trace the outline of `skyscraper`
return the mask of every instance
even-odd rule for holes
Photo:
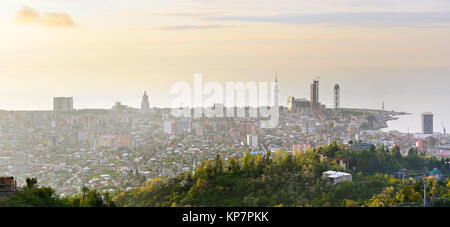
[[[54,97],[54,98],[53,102],[54,106],[53,110],[59,112],[73,111],[73,97]]]
[[[258,135],[254,135],[251,134],[247,135],[247,145],[251,147],[256,148],[258,147]]]
[[[294,106],[295,108],[295,112],[302,115],[306,114],[310,114],[311,110],[311,105],[310,101],[307,100],[303,98],[298,98],[294,100],[296,101],[295,102]]]
[[[434,115],[430,112],[426,113],[422,113],[421,116],[421,130],[422,134],[433,134],[433,119]]]
[[[145,90],[143,97],[142,95],[141,110],[143,112],[147,112],[150,108],[149,100],[148,99],[148,95],[147,95]]]
[[[96,123],[96,116],[93,114],[84,114],[80,116],[82,125],[82,129],[79,133],[83,134],[85,133],[87,137],[86,136],[86,140],[90,141],[90,145],[92,149],[93,148],[95,147],[95,143],[94,138],[95,138],[94,133],[94,131]]]
[[[277,76],[278,78],[278,73],[276,72],[275,84],[274,89],[274,104],[275,108],[278,108],[279,106],[279,90],[278,81]]]
[[[314,111],[315,110],[318,108],[319,104],[319,82],[318,80],[314,80],[312,84],[310,85],[310,89],[311,107]]]
[[[291,96],[288,97],[288,101],[287,108],[288,106],[288,111],[291,112],[295,110],[295,97]]]

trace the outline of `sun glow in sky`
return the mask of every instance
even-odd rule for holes
[[[265,0],[133,0],[129,1],[113,0],[3,0],[0,4],[0,96],[0,109],[51,109],[53,96],[74,96],[74,108],[109,108],[115,100],[131,106],[139,106],[140,97],[145,89],[149,93],[151,106],[170,106],[170,87],[176,81],[192,82],[194,73],[202,73],[204,80],[224,81],[272,81],[275,69],[279,72],[281,104],[285,104],[287,96],[309,98],[308,85],[315,76],[321,76],[321,101],[331,107],[333,85],[338,82],[342,88],[342,106],[348,107],[380,108],[383,99],[387,108],[415,113],[434,111],[437,125],[441,125],[441,120],[450,123],[450,108],[443,104],[449,98],[450,66],[450,2],[446,0],[392,0],[388,1],[356,0],[281,0],[277,1]],[[410,127],[417,130],[420,122]]]

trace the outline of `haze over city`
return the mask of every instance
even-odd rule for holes
[[[448,93],[450,66],[450,3],[444,0],[422,1],[290,1],[208,1],[196,0],[142,1],[63,1],[56,3],[46,0],[5,0],[0,10],[0,79],[0,95],[5,98],[0,101],[0,109],[13,110],[52,110],[52,96],[74,96],[74,108],[110,108],[116,100],[138,108],[140,96],[144,90],[148,91],[152,106],[169,106],[171,101],[170,86],[177,81],[192,82],[193,73],[202,73],[205,80],[224,82],[229,81],[272,81],[275,69],[280,73],[280,104],[285,106],[288,95],[309,98],[309,82],[316,76],[321,76],[320,102],[332,107],[333,84],[338,83],[342,86],[342,107],[380,108],[384,99],[386,109],[414,113],[397,121],[389,122],[390,129],[420,131],[420,112],[432,111],[435,115],[435,129],[442,132],[442,124],[450,125],[450,109],[444,104]]]
[[[116,209],[108,209],[107,214],[64,212],[68,217],[53,213],[65,220],[100,220],[125,220],[129,226],[132,220],[170,224],[260,224],[300,223],[307,218],[325,225],[323,216],[335,226],[337,220],[361,218],[365,220],[402,220],[397,212],[375,215],[371,211],[366,218],[351,212],[313,212],[320,218],[311,218],[308,207],[450,207],[450,108],[448,104],[450,77],[450,0],[104,0],[2,0],[0,6],[0,207],[124,207],[115,215]],[[33,215],[20,213],[28,220],[55,222],[53,216],[31,211]],[[437,209],[420,209],[420,216],[445,221],[445,215],[436,214]],[[171,207],[170,211],[153,209],[140,215],[135,208],[128,215],[126,207]],[[300,211],[281,207],[306,208]],[[408,217],[420,217],[408,211]]]

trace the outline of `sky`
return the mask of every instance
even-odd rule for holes
[[[450,127],[449,87],[450,75],[450,0],[321,0],[151,0],[3,0],[0,4],[0,97],[0,109],[13,110],[51,110],[53,96],[73,96],[75,108],[110,108],[116,100],[138,108],[144,90],[149,94],[151,106],[169,106],[174,96],[170,94],[170,88],[177,80],[192,83],[194,73],[202,73],[205,81],[231,82],[240,81],[272,81],[277,70],[280,83],[280,104],[285,104],[288,96],[309,98],[309,85],[316,76],[320,76],[320,101],[332,107],[332,89],[335,83],[341,84],[341,106],[346,107],[380,108],[384,99],[386,109],[409,112],[414,114],[390,125],[392,129],[418,131],[420,127],[420,113],[431,111],[435,114],[435,131],[442,131],[442,123]]]

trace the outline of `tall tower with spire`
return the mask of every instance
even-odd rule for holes
[[[148,99],[148,94],[147,96],[146,91],[144,91],[144,93],[142,97],[141,106],[141,111],[143,112],[147,112],[150,108],[149,100]]]
[[[274,107],[278,108],[279,106],[279,92],[278,77],[278,72],[276,72],[275,82],[274,89]]]

